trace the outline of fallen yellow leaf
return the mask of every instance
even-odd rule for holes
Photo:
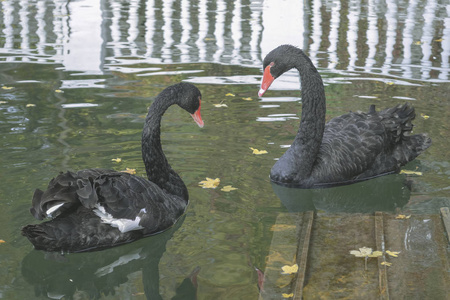
[[[136,169],[125,168],[127,169],[120,172],[127,173],[128,173],[132,175],[136,174]]]
[[[443,40],[441,37],[440,39],[436,39],[435,42],[442,42]]]
[[[118,163],[122,161],[121,158],[113,158],[115,159],[110,159],[113,161]]]
[[[380,263],[382,264],[381,265],[391,266],[393,264],[385,261]]]
[[[213,41],[216,39],[214,38],[206,38],[203,40],[208,41]]]
[[[296,228],[296,226],[295,225],[279,224],[274,224],[270,229],[270,231],[274,231],[275,232],[287,230]]]
[[[235,95],[236,94],[228,93],[224,96],[229,96],[234,97]]]
[[[382,252],[380,251],[373,251],[372,248],[364,247],[360,248],[359,247],[359,251],[357,250],[351,250],[350,253],[356,257],[377,257],[382,256]]]
[[[223,107],[229,107],[225,104],[219,103],[221,104],[213,104],[214,106],[218,108]]]
[[[59,89],[56,89],[55,92],[58,93],[63,93],[63,91]]]
[[[388,85],[394,85],[394,82],[389,81],[385,83]]]
[[[421,176],[424,174],[422,172],[414,171],[406,170],[402,170],[401,169],[400,174],[412,175],[416,175]]]
[[[398,215],[394,218],[399,219],[408,219],[412,216],[411,215],[405,216],[407,215],[400,214]]]
[[[297,273],[298,271],[298,265],[296,264],[292,265],[293,266],[286,265],[282,267],[282,272],[283,270],[282,274],[290,274]]]
[[[233,191],[231,190],[236,190],[239,188],[235,188],[230,185],[226,185],[228,186],[224,186],[221,190],[221,191],[228,192]]]
[[[10,90],[15,88],[14,87],[2,86],[2,89],[6,90]]]
[[[37,105],[33,104],[26,104],[26,107],[34,107]]]
[[[282,293],[282,297],[285,298],[290,298],[294,297],[294,294],[292,293],[288,294],[286,293]]]
[[[424,114],[425,113],[421,113],[420,116],[425,120],[429,119],[430,117],[429,116]]]
[[[206,177],[206,180],[200,181],[199,184],[202,188],[210,188],[215,189],[220,183],[220,179],[218,178],[213,179],[211,178]]]
[[[391,251],[387,250],[386,253],[387,254],[393,257],[398,257],[398,255],[400,252]]]
[[[252,154],[259,155],[263,154],[267,154],[268,152],[265,150],[259,150],[252,147],[249,148],[253,151]]]
[[[420,45],[423,43],[421,41],[417,41],[413,43],[416,45]]]
[[[4,240],[0,239],[0,244],[5,243],[6,243]]]
[[[243,98],[241,99],[247,101],[251,101],[254,100],[250,97],[246,97],[248,98]]]
[[[8,102],[6,101],[0,101],[0,104],[6,104]]]

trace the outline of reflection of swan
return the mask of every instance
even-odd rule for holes
[[[372,180],[360,182],[352,185],[346,185],[322,189],[294,189],[282,186],[272,183],[273,190],[280,199],[284,206],[291,212],[297,212],[313,210],[320,210],[335,213],[341,212],[354,213],[371,213],[377,211],[392,211],[403,206],[409,201],[410,195],[410,190],[405,183],[405,177],[400,175],[390,175],[376,178]]]
[[[159,292],[159,262],[166,249],[167,242],[184,221],[183,216],[176,225],[161,234],[143,239],[135,243],[105,250],[106,251],[75,254],[69,254],[64,256],[54,253],[47,253],[39,251],[32,251],[22,260],[22,273],[27,282],[33,285],[37,293],[55,299],[72,299],[76,293],[83,293],[90,299],[95,299],[114,294],[117,287],[129,281],[129,275],[138,271],[142,271],[142,278],[146,299],[162,299]],[[177,295],[187,295],[182,299],[195,299],[196,291],[196,277],[200,268],[196,268],[176,290]]]
[[[404,165],[415,158],[431,145],[431,139],[425,134],[410,135],[413,127],[411,123],[415,116],[414,109],[408,103],[376,112],[375,107],[371,106],[368,113],[359,112],[346,114],[333,118],[325,125],[326,105],[325,93],[321,77],[309,58],[299,49],[290,45],[282,45],[273,50],[265,57],[263,65],[264,73],[259,96],[263,95],[274,80],[285,72],[293,68],[297,69],[301,77],[302,97],[302,113],[300,127],[296,136],[291,146],[275,164],[271,170],[270,177],[273,182],[283,185],[304,188],[311,188],[352,183],[396,172]]]
[[[194,85],[187,83],[179,83],[166,88],[156,98],[149,110],[142,133],[142,155],[148,179],[122,172],[102,169],[87,169],[75,173],[69,172],[61,174],[51,181],[46,191],[36,190],[33,198],[31,212],[38,220],[52,216],[57,218],[44,223],[24,227],[22,233],[32,242],[37,250],[79,252],[106,248],[133,241],[145,236],[162,232],[172,226],[184,212],[188,203],[188,191],[180,176],[171,168],[162,150],[160,138],[160,127],[162,116],[170,106],[176,104],[191,114],[199,126],[204,126],[200,115],[201,101],[201,93]]]

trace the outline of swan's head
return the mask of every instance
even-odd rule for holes
[[[201,111],[201,93],[197,87],[192,84],[183,82],[178,84],[178,99],[177,104],[182,108],[189,112],[199,127],[203,127],[204,123],[202,119],[200,111]]]
[[[261,84],[261,87],[258,93],[259,96],[262,96],[267,90],[275,79],[277,78],[287,71],[295,67],[295,60],[297,56],[298,48],[291,45],[281,45],[268,53],[263,62],[263,68],[264,72]]]

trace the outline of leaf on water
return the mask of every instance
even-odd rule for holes
[[[208,41],[215,41],[215,38],[208,37],[210,38],[206,38],[203,40]]]
[[[420,116],[425,120],[429,119],[430,117],[429,116],[424,114],[425,113],[421,113]]]
[[[288,299],[286,298],[290,298],[294,297],[294,294],[292,293],[288,294],[286,293],[282,293],[282,297]]]
[[[224,96],[227,96],[234,97],[235,95],[236,94],[228,93]]]
[[[8,102],[6,101],[0,101],[0,104],[6,104]]]
[[[443,38],[439,38],[441,39],[436,39],[435,42],[442,42],[443,40]]]
[[[274,231],[275,232],[281,231],[288,230],[296,228],[296,226],[295,225],[279,224],[274,224],[270,229],[270,231]]]
[[[127,173],[133,175],[137,174],[136,173],[136,169],[125,168],[127,169],[120,172]]]
[[[408,219],[412,216],[410,215],[406,216],[408,215],[406,215],[400,214],[398,215],[394,218],[399,219]]]
[[[2,86],[2,89],[6,90],[10,90],[15,88],[14,87]]]
[[[7,243],[2,239],[0,239],[0,244]]]
[[[37,105],[33,104],[29,103],[31,104],[26,104],[26,107],[34,107]]]
[[[213,104],[214,106],[218,108],[223,107],[229,107],[225,104],[219,103],[221,104]]]
[[[391,266],[392,264],[392,263],[384,261],[385,262],[381,262],[381,265]]]
[[[386,253],[387,254],[393,257],[398,257],[398,255],[400,252],[391,251],[387,250]]]
[[[199,182],[199,186],[203,188],[210,188],[215,189],[220,183],[220,179],[218,178],[213,179],[211,178],[206,177],[206,180],[201,181]]]
[[[422,41],[418,41],[414,42],[414,45],[421,45],[422,43]]]
[[[372,248],[364,247],[360,248],[359,247],[359,251],[357,250],[352,250],[351,249],[350,254],[355,256],[356,257],[378,257],[382,256],[382,252],[380,251],[373,251]]]
[[[291,266],[287,265],[286,265],[282,267],[282,272],[283,270],[282,274],[290,274],[297,273],[298,271],[298,264],[295,264]]]
[[[387,85],[394,85],[394,82],[390,81],[386,82]]]
[[[122,159],[120,158],[113,158],[115,159],[110,159],[113,161],[118,163],[122,161]]]
[[[59,89],[56,89],[55,92],[58,93],[63,93],[63,91]]]
[[[226,185],[228,186],[224,186],[221,190],[221,191],[228,192],[239,189],[231,186],[232,185]]]
[[[251,101],[254,100],[250,97],[245,97],[247,98],[243,98],[241,99],[247,101]]]
[[[263,154],[267,154],[268,152],[265,150],[259,150],[252,147],[249,148],[253,151],[252,154],[259,155]]]
[[[414,175],[422,176],[424,174],[421,172],[415,171],[405,170],[401,170],[399,174]]]

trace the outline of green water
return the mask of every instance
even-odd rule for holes
[[[116,24],[121,37],[117,38],[113,30],[104,37],[101,68],[71,70],[57,50],[65,44],[52,35],[64,34],[56,30],[46,32],[47,48],[36,42],[24,50],[23,23],[18,12],[9,22],[5,12],[1,19],[12,26],[11,33],[5,29],[1,35],[0,92],[0,238],[6,242],[0,245],[0,299],[32,299],[63,298],[145,299],[159,293],[164,300],[174,298],[180,283],[199,266],[197,299],[256,299],[258,295],[256,267],[263,269],[273,233],[270,229],[279,213],[291,210],[317,209],[321,213],[345,213],[383,211],[410,213],[438,213],[440,207],[450,206],[449,182],[450,160],[449,57],[438,56],[445,47],[430,41],[435,58],[430,68],[428,60],[410,55],[412,73],[402,67],[399,61],[383,62],[378,52],[372,69],[364,71],[367,43],[356,42],[358,51],[354,54],[344,46],[331,53],[324,48],[330,41],[325,37],[315,56],[326,85],[327,119],[350,111],[367,110],[372,103],[379,109],[408,101],[416,107],[415,133],[427,132],[433,140],[431,148],[403,169],[421,171],[423,175],[395,175],[347,187],[311,192],[274,191],[268,176],[275,159],[281,156],[296,134],[301,110],[298,80],[295,73],[284,74],[262,99],[257,97],[261,75],[261,60],[267,47],[245,48],[254,20],[253,12],[270,12],[270,7],[252,7],[250,2],[240,2],[242,23],[234,33],[225,28],[222,47],[214,29],[207,27],[194,34],[183,35],[184,28],[176,23],[189,24],[194,31],[201,23],[183,21],[183,11],[206,13],[200,2],[184,10],[174,4],[172,15],[164,16],[162,3],[157,2],[154,18],[158,29],[151,40],[154,53],[145,52],[145,34],[142,30],[144,4],[135,0],[128,6],[113,1],[101,10],[108,15],[115,10],[123,13],[123,18],[105,18],[102,24]],[[145,176],[140,150],[140,136],[147,109],[156,95],[166,87],[181,81],[193,82],[202,92],[202,115],[206,125],[201,130],[185,112],[175,107],[170,108],[163,118],[162,129],[163,148],[171,165],[181,176],[188,188],[191,202],[184,219],[173,231],[120,247],[99,252],[61,256],[34,251],[31,244],[19,232],[24,225],[37,222],[28,211],[35,188],[44,189],[49,181],[61,171],[100,167],[121,170],[132,167],[140,176]],[[66,13],[58,11],[65,2],[55,1],[53,14],[45,14],[35,2],[30,2],[28,15],[37,19],[66,21],[75,18],[75,9]],[[236,7],[227,2],[225,7],[207,8],[219,11],[217,24],[231,22],[228,17],[236,16]],[[218,189],[202,189],[197,183],[207,177],[221,179]],[[15,1],[5,1],[4,10],[18,11],[27,7]],[[139,24],[134,46],[127,44],[126,32],[131,32],[134,25]],[[239,33],[244,34],[237,49],[228,39]],[[163,38],[165,24],[173,24],[172,36]],[[26,35],[33,41],[43,39],[41,31]],[[340,64],[330,68],[331,54],[338,55]],[[439,32],[444,17],[438,17],[433,25]],[[250,147],[269,152],[262,155],[253,155]],[[224,192],[219,189],[230,184],[238,190]],[[392,70],[385,74],[381,70],[387,64]],[[332,17],[323,10],[323,21]],[[39,27],[36,22],[28,22],[30,28]],[[349,62],[356,55],[355,65]],[[228,107],[214,107],[221,103]]]

